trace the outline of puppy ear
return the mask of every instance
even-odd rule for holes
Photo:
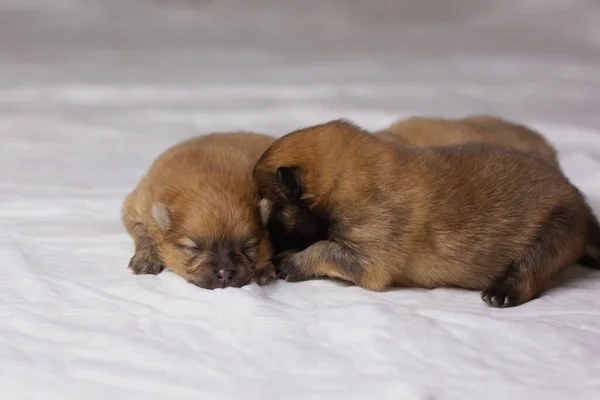
[[[262,223],[266,226],[268,222],[272,212],[273,204],[270,200],[264,198],[259,201],[259,209]]]
[[[302,195],[303,189],[301,180],[300,175],[300,171],[299,167],[294,166],[286,167],[279,167],[277,171],[277,175],[280,185],[287,189],[288,193],[293,197],[298,198]]]
[[[159,226],[162,230],[166,230],[170,228],[171,220],[170,216],[167,206],[162,203],[155,203],[152,207],[152,215],[154,219]]]

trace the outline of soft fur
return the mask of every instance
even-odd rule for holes
[[[257,187],[252,178],[252,168],[262,153],[273,141],[271,137],[250,133],[233,133],[229,134],[214,134],[187,140],[169,149],[156,160],[137,188],[126,198],[123,208],[123,221],[135,244],[135,253],[128,265],[135,274],[159,274],[165,266],[197,286],[210,289],[229,286],[240,287],[254,280],[262,284],[276,273],[270,261],[272,252],[267,233],[258,209]]]
[[[428,117],[413,117],[403,120],[398,120],[387,129],[374,133],[377,137],[385,141],[407,146],[419,147],[438,146],[449,146],[470,143],[487,143],[511,148],[538,157],[560,169],[557,153],[553,146],[539,133],[521,124],[490,115],[477,115],[456,119],[452,119]],[[589,246],[587,252],[578,260],[579,264],[594,268],[600,268],[598,260],[598,251]],[[600,228],[595,220],[591,220],[589,224],[593,225],[593,229],[600,232]],[[305,237],[303,242],[310,242]]]
[[[479,115],[456,119],[452,119],[425,117],[414,117],[397,121],[384,131],[375,132],[376,136],[383,140],[397,143],[407,146],[421,147],[434,146],[446,146],[470,143],[489,143],[504,146],[538,156],[555,166],[559,165],[556,152],[552,145],[539,133],[523,125],[492,116]]]
[[[491,306],[504,307],[518,305],[538,296],[549,279],[582,256],[589,240],[598,248],[597,223],[583,197],[556,168],[538,158],[511,149],[483,144],[469,144],[451,147],[413,148],[388,144],[347,121],[339,120],[293,132],[275,141],[260,159],[254,170],[254,177],[259,187],[262,209],[269,220],[289,221],[289,226],[270,235],[287,235],[289,230],[315,218],[324,221],[327,232],[302,251],[281,253],[276,257],[282,276],[289,280],[302,280],[317,276],[326,276],[346,280],[368,289],[381,290],[394,286],[414,286],[428,288],[450,286],[481,290],[483,298]]]

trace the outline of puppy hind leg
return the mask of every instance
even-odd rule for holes
[[[521,258],[510,263],[503,275],[497,278],[490,287],[482,292],[482,299],[489,305],[495,307],[510,307],[522,304],[539,296],[548,280],[552,278],[556,273],[575,262],[583,250],[585,242],[581,234],[583,223],[574,210],[564,206],[557,206],[550,213],[544,222],[538,227],[532,240]]]
[[[507,268],[504,274],[500,277],[496,279],[490,287],[482,292],[481,297],[488,305],[495,307],[510,307],[518,305],[520,297],[519,288],[519,282],[523,279],[521,275],[521,266],[514,262],[513,261]]]

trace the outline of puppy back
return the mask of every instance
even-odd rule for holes
[[[395,122],[388,129],[375,133],[380,139],[390,142],[395,142],[403,145],[420,147],[431,146],[448,146],[469,143],[486,143],[504,146],[535,155],[558,167],[556,151],[550,143],[539,133],[523,125],[492,116],[484,115],[477,115],[458,119],[433,118],[425,117],[414,117]]]

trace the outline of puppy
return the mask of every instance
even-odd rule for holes
[[[267,231],[261,219],[258,207],[257,187],[252,178],[252,170],[261,153],[274,141],[271,137],[250,133],[233,133],[229,134],[213,134],[188,140],[174,146],[158,157],[138,186],[125,200],[122,212],[122,221],[135,243],[135,252],[128,266],[136,274],[159,274],[165,266],[197,286],[209,289],[229,287],[240,287],[254,280],[262,284],[276,273],[270,261],[272,251]]]
[[[555,149],[542,135],[523,125],[492,116],[481,115],[457,119],[432,118],[424,117],[415,117],[395,122],[387,129],[376,133],[376,136],[385,141],[398,143],[407,146],[421,147],[432,146],[445,146],[469,143],[473,142],[494,144],[504,146],[535,155],[558,167],[559,163]]]
[[[488,143],[503,146],[524,152],[539,157],[560,170],[560,167],[556,151],[550,143],[539,133],[523,125],[492,116],[479,115],[456,119],[414,117],[395,122],[386,130],[376,132],[375,135],[382,140],[408,146],[418,147],[437,146],[448,146],[469,143]],[[586,253],[576,263],[589,267],[600,269],[600,264],[597,260],[598,256],[591,255],[596,251],[589,247]],[[600,231],[600,226],[594,221],[589,222],[595,225],[594,229]],[[303,242],[310,242],[305,237]]]
[[[282,253],[274,259],[286,280],[296,281],[322,276],[342,279],[371,290],[382,290],[394,286],[412,286],[430,288],[446,286],[480,290],[485,303],[497,307],[516,306],[537,297],[549,279],[582,256],[588,242],[599,248],[600,237],[595,220],[583,197],[557,169],[535,157],[500,146],[473,144],[450,147],[415,148],[390,145],[347,121],[339,120],[293,132],[275,141],[261,157],[253,172],[259,188],[260,203],[266,218],[284,220],[293,214],[296,226],[316,218],[325,221],[328,233],[302,251]]]
[[[387,129],[374,133],[378,138],[385,141],[412,147],[445,146],[475,142],[501,145],[537,156],[558,167],[558,160],[554,148],[538,133],[522,125],[491,116],[482,115],[456,119],[417,117],[397,121]],[[271,240],[275,254],[286,252],[303,250],[311,244],[317,241],[327,239],[328,221],[326,217],[312,213],[301,215],[297,209],[283,204],[274,204],[275,209],[267,223],[269,232],[272,232]],[[579,263],[588,263],[593,262],[593,257],[584,257]],[[264,201],[261,210],[267,210]]]

